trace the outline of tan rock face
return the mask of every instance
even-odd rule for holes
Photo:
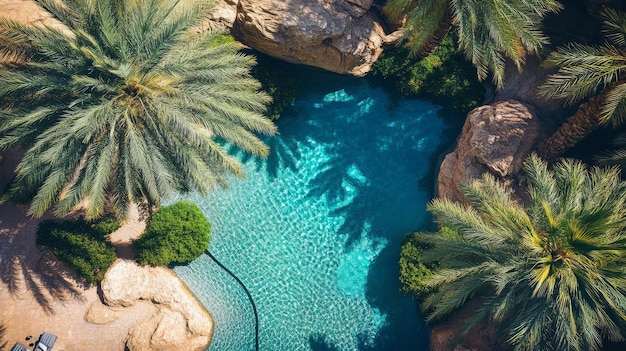
[[[200,29],[213,28],[226,30],[232,27],[232,33],[239,40],[252,48],[269,55],[293,63],[310,65],[334,72],[362,76],[366,74],[382,52],[382,45],[398,41],[400,31],[387,35],[383,28],[383,21],[372,8],[373,0],[240,0],[217,0],[211,16],[201,24]],[[0,0],[0,15],[28,23],[43,23],[64,28],[48,13],[35,4],[33,0]]]
[[[231,28],[236,19],[237,5],[237,0],[216,0],[212,12],[209,19],[209,27],[222,30],[227,30]]]
[[[505,178],[520,171],[524,160],[538,140],[540,128],[540,123],[536,116],[532,106],[513,100],[508,100],[476,108],[469,113],[454,151],[447,155],[441,165],[438,182],[438,196],[461,202],[463,198],[458,186],[460,182],[467,183],[479,177],[486,172],[490,172],[501,178]]]
[[[213,331],[213,322],[211,316],[201,303],[197,300],[184,284],[171,270],[161,267],[140,267],[131,261],[119,260],[109,270],[101,285],[105,303],[112,307],[129,307],[140,301],[150,301],[156,306],[157,312],[149,318],[135,325],[129,332],[126,342],[128,349],[132,351],[152,350],[156,351],[179,350],[204,350],[208,347]]]
[[[274,0],[240,0],[238,7],[236,20],[232,29],[233,36],[250,47],[274,57],[293,63],[309,65],[340,73],[345,73],[361,76],[369,71],[373,62],[381,55],[383,44],[391,40],[393,36],[386,36],[379,18],[372,10],[372,0],[302,0],[296,1]]]

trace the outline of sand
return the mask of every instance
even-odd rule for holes
[[[76,280],[73,274],[52,257],[41,252],[35,245],[35,233],[40,220],[54,217],[48,213],[40,219],[35,219],[26,215],[26,207],[11,205],[0,205],[0,324],[6,328],[0,344],[7,342],[7,351],[18,341],[26,345],[35,341],[42,332],[47,331],[59,337],[53,351],[74,350],[109,351],[124,351],[124,342],[128,334],[129,329],[139,321],[151,316],[157,309],[150,303],[141,301],[129,308],[117,311],[102,305],[96,288],[83,285]],[[129,250],[129,241],[143,231],[145,223],[139,220],[136,210],[130,220],[111,238],[121,248],[117,251],[125,257],[132,254]],[[11,179],[14,168],[20,157],[19,153],[14,152],[2,155],[4,159],[0,165],[0,189],[4,189],[7,182]],[[94,319],[110,322],[105,324],[93,324],[86,321],[85,317],[92,305],[96,305],[90,313],[98,315]],[[28,335],[34,337],[29,341],[24,340]]]

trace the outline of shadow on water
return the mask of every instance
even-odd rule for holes
[[[306,170],[298,169],[304,148],[322,148],[323,152],[312,178],[307,180],[307,197],[313,200],[323,199],[331,210],[329,214],[343,219],[338,234],[346,236],[345,250],[347,254],[359,251],[364,235],[379,248],[364,280],[366,297],[369,304],[385,316],[385,323],[379,329],[375,338],[359,338],[358,350],[426,350],[428,346],[428,327],[420,320],[417,304],[399,293],[398,263],[401,241],[406,233],[418,230],[429,224],[430,219],[425,210],[425,204],[433,194],[433,174],[439,154],[453,142],[460,129],[460,123],[443,123],[440,116],[441,111],[424,101],[408,101],[381,89],[363,88],[363,80],[302,68],[299,79],[307,82],[307,95],[298,97],[297,101],[277,123],[280,135],[266,140],[271,149],[267,160],[252,159],[232,148],[230,152],[242,158],[244,162],[254,162],[257,171],[265,171],[270,179],[276,179],[284,168],[298,173]],[[307,341],[313,351],[333,351],[341,349],[330,338],[321,334],[312,334]],[[451,115],[446,117],[461,121],[462,117]]]
[[[340,351],[340,349],[330,343],[324,335],[317,334],[313,335],[309,338],[309,343],[312,351]]]
[[[319,86],[314,93],[325,97],[314,104],[321,112],[310,117],[304,113],[311,106],[294,106],[296,118],[307,118],[306,127],[291,128],[291,116],[285,116],[278,124],[285,137],[277,136],[279,146],[287,139],[296,144],[305,143],[309,147],[325,147],[328,158],[319,165],[319,170],[308,184],[308,198],[325,198],[332,210],[330,215],[345,218],[338,233],[347,235],[346,251],[357,245],[364,232],[376,240],[388,242],[370,265],[366,286],[366,296],[369,304],[378,309],[386,316],[386,322],[375,340],[362,341],[358,350],[391,350],[409,347],[414,350],[426,350],[429,330],[422,322],[407,322],[405,317],[419,315],[416,304],[399,294],[398,269],[397,265],[402,237],[407,232],[420,229],[429,223],[422,200],[412,194],[421,192],[429,199],[432,195],[432,171],[442,145],[436,130],[444,132],[445,128],[428,119],[438,119],[437,110],[427,103],[417,104],[414,110],[406,108],[402,99],[391,99],[383,106],[360,90],[354,79],[338,77],[327,84]],[[283,147],[274,149],[267,163],[271,165],[273,159],[292,165],[297,163],[298,154]],[[338,350],[322,336],[314,334],[309,340],[312,350]],[[393,223],[403,231],[389,234],[389,223]],[[275,176],[274,166],[267,166],[271,176]],[[421,340],[418,346],[416,340]]]
[[[247,153],[243,152],[235,146],[230,145],[227,149],[230,155],[235,155],[245,163],[250,162],[255,162],[256,167],[256,171],[265,170],[270,178],[275,180],[280,169],[288,169],[293,171],[297,171],[297,162],[302,156],[299,150],[299,147],[295,139],[290,137],[285,138],[278,136],[276,137],[268,137],[264,138],[265,143],[270,147],[270,152],[266,159],[256,158]]]
[[[309,337],[309,344],[312,351],[342,351],[339,347],[330,342],[326,336],[321,334],[314,334]],[[364,338],[359,338],[358,351],[367,351],[382,350],[368,345]]]
[[[401,100],[384,101],[384,105],[366,95],[369,90],[363,91],[354,78],[338,77],[330,83],[319,88],[319,94],[324,96],[322,101],[314,103],[321,113],[307,117],[306,128],[290,128],[288,119],[292,116],[285,116],[285,121],[279,121],[281,130],[288,130],[284,133],[292,142],[326,148],[327,159],[319,166],[320,171],[308,182],[309,198],[325,198],[333,210],[331,214],[346,219],[339,233],[350,235],[347,247],[357,240],[365,229],[374,235],[386,239],[389,235],[386,228],[390,218],[406,218],[421,211],[419,206],[405,205],[412,196],[401,192],[412,189],[416,192],[425,192],[432,196],[431,189],[422,187],[420,181],[430,176],[427,172],[433,162],[432,153],[440,147],[439,135],[432,135],[430,128],[443,129],[430,119],[438,119],[437,110],[427,103],[419,104],[412,109],[403,109]],[[415,230],[426,222],[409,220],[405,230]],[[367,216],[367,223],[363,221],[364,214],[373,208],[377,209],[377,213]],[[285,153],[278,148],[279,157],[285,161]]]

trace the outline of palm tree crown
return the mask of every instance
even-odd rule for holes
[[[600,15],[603,19],[603,29],[607,42],[600,47],[578,44],[572,44],[559,48],[546,59],[545,66],[553,68],[558,66],[558,72],[549,76],[546,82],[539,89],[540,94],[547,98],[563,100],[569,104],[574,104],[588,98],[578,109],[555,133],[541,143],[537,148],[540,155],[545,158],[552,159],[557,157],[602,125],[609,122],[616,126],[622,124],[626,119],[626,49],[626,13],[606,8]]]
[[[146,199],[150,204],[158,205],[163,198],[179,192],[197,190],[205,193],[216,185],[227,185],[226,175],[242,175],[240,163],[228,154],[215,138],[225,140],[254,155],[265,156],[269,149],[255,134],[274,134],[275,126],[262,115],[270,98],[259,90],[260,85],[249,73],[254,58],[239,53],[239,45],[218,33],[199,30],[199,24],[210,8],[197,1],[159,0],[39,0],[39,4],[55,16],[66,28],[61,30],[48,26],[28,26],[6,19],[0,19],[0,57],[11,58],[0,65],[0,99],[4,107],[0,110],[0,149],[25,146],[25,154],[16,171],[16,177],[4,199],[31,200],[30,213],[39,216],[56,203],[56,214],[66,214],[87,198],[89,204],[86,215],[89,219],[101,216],[105,210],[105,199],[112,199],[115,213],[123,218],[130,203]]]
[[[426,299],[423,307],[431,312],[427,319],[433,320],[445,316],[472,298],[480,298],[483,304],[467,327],[486,320],[494,321],[508,333],[508,340],[519,350],[599,350],[602,339],[623,340],[626,326],[626,182],[621,182],[616,168],[587,170],[580,162],[568,160],[556,164],[552,171],[537,156],[531,156],[526,164],[531,205],[527,210],[515,202],[504,185],[487,175],[463,189],[470,206],[465,207],[442,199],[434,200],[429,207],[440,225],[453,230],[459,235],[419,234],[420,238],[433,246],[424,256],[439,262],[439,267],[427,284],[438,289]]]
[[[404,38],[415,52],[419,52],[425,44],[433,45],[433,36],[441,40],[441,33],[447,31],[446,27],[455,26],[458,32],[459,45],[469,60],[476,66],[479,80],[484,80],[490,71],[493,75],[493,81],[498,87],[502,87],[504,77],[505,59],[510,58],[520,70],[527,56],[537,54],[548,41],[540,29],[541,21],[548,13],[558,11],[562,6],[555,0],[398,0],[390,0],[385,8],[391,19],[396,20],[406,17]]]
[[[599,90],[605,92],[602,111],[599,117],[602,122],[612,122],[615,126],[623,123],[626,118],[626,58],[626,13],[606,8],[601,14],[603,21],[603,31],[607,40],[605,44],[599,47],[579,44],[571,44],[560,48],[547,58],[545,65],[549,67],[558,67],[559,71],[551,76],[541,88],[540,92],[547,98],[563,100],[569,104],[577,103],[598,93]]]

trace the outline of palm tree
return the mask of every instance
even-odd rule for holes
[[[558,72],[550,76],[540,88],[540,92],[545,98],[564,100],[567,104],[572,105],[588,98],[579,108],[555,133],[540,144],[537,149],[539,155],[547,159],[554,159],[602,125],[610,122],[614,126],[620,125],[626,118],[626,58],[626,13],[606,8],[601,14],[603,21],[603,30],[608,42],[599,47],[586,45],[572,44],[560,48],[549,56],[545,62],[546,67],[559,67]]]
[[[88,200],[86,218],[97,218],[105,212],[105,206],[111,198],[112,212],[124,218],[130,203],[144,200],[153,205],[178,192],[197,191],[205,193],[217,185],[226,186],[228,174],[242,176],[241,166],[220,144],[222,139],[256,156],[267,156],[268,148],[256,134],[273,134],[276,126],[262,115],[270,98],[259,90],[260,84],[248,74],[255,58],[239,53],[240,46],[220,33],[199,30],[199,24],[210,8],[201,1],[154,0],[36,0],[40,5],[54,15],[66,28],[24,25],[7,19],[0,19],[0,57],[11,58],[0,66],[0,97],[3,107],[0,111],[0,150],[22,145],[26,152],[16,171],[16,177],[3,200],[32,200],[29,213],[38,216],[54,205],[57,215],[65,215],[84,200]]]
[[[610,151],[605,153],[597,158],[600,165],[615,165],[619,166],[622,170],[626,169],[626,132],[618,135],[613,141],[614,149]]]
[[[562,6],[555,0],[436,0],[390,0],[385,6],[385,11],[392,21],[405,20],[404,26],[405,30],[403,38],[416,55],[423,57],[432,53],[443,37],[453,25],[458,31],[458,44],[468,58],[476,67],[479,80],[484,80],[490,71],[493,75],[493,81],[498,87],[502,87],[503,83],[506,58],[511,59],[520,71],[527,56],[537,54],[548,41],[539,28],[542,20],[548,13],[558,11]]]
[[[419,240],[433,246],[423,254],[426,260],[435,260],[440,264],[426,284],[436,290],[422,303],[430,321],[446,316],[474,297],[483,303],[469,323],[466,330],[482,322],[495,322],[517,350],[600,350],[602,339],[623,340],[626,333],[626,182],[620,181],[618,169],[614,168],[588,170],[579,161],[567,160],[557,163],[551,171],[538,156],[531,155],[525,165],[529,183],[530,207],[525,208],[518,204],[504,185],[488,175],[462,189],[470,205],[464,206],[441,199],[434,200],[429,206],[439,225],[448,229],[442,234],[419,233]]]

